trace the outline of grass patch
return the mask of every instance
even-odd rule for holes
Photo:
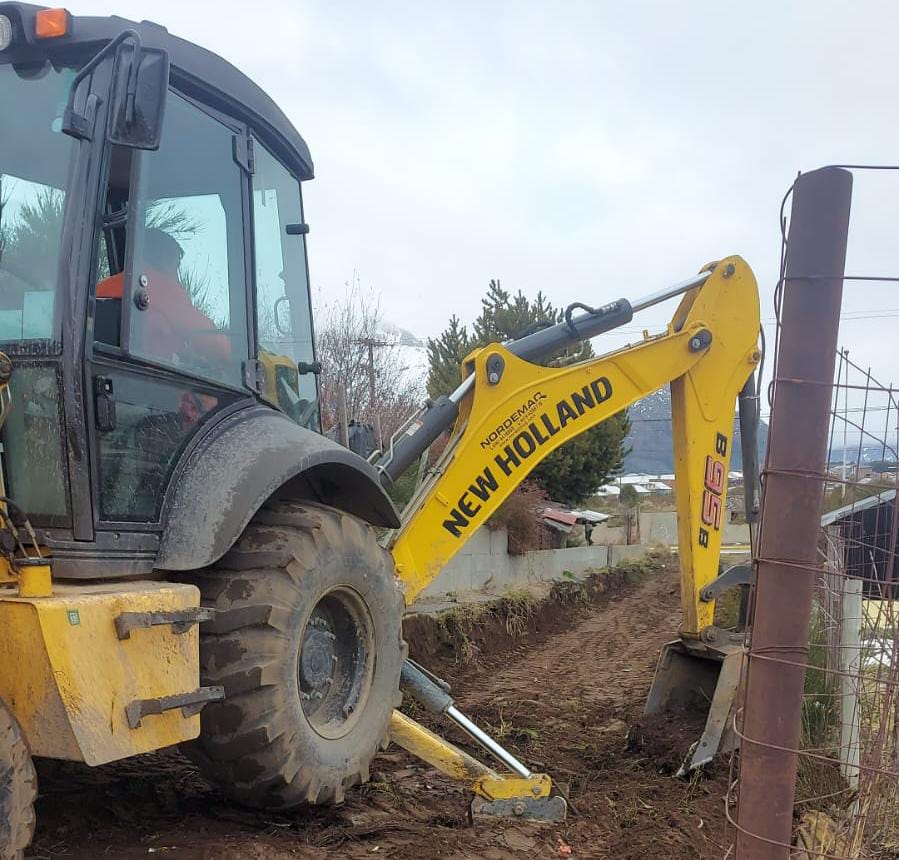
[[[506,632],[514,639],[522,635],[527,629],[539,602],[538,598],[531,592],[524,589],[511,589],[494,606],[497,615],[503,620]]]
[[[469,603],[471,604],[460,604],[439,614],[436,620],[439,631],[452,645],[457,656],[458,661],[466,664],[475,662],[480,651],[472,637],[473,630],[482,619],[491,612],[490,604]]]
[[[801,719],[801,749],[830,758],[838,758],[840,753],[839,745],[840,719],[839,676],[828,670],[827,641],[824,616],[815,611],[809,629],[809,647]],[[837,764],[799,755],[796,789],[796,800],[806,810],[833,811],[840,798],[847,796],[848,788]]]
[[[485,725],[492,737],[499,741],[514,744],[520,753],[526,752],[528,748],[539,742],[541,735],[540,730],[536,728],[516,725],[511,718],[506,717],[501,707],[495,723],[485,721]]]

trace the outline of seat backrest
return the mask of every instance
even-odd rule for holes
[[[94,323],[94,336],[96,341],[115,346],[121,346],[121,310],[122,300],[118,298],[97,298]]]

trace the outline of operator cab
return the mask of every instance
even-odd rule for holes
[[[284,115],[261,89],[222,59],[147,22],[137,24],[118,18],[76,17],[63,10],[0,1],[0,349],[13,359],[13,404],[3,431],[3,473],[7,489],[57,555],[56,576],[66,576],[66,558],[78,559],[70,568],[103,577],[113,552],[117,572],[147,573],[156,554],[161,516],[171,478],[203,433],[236,411],[266,403],[302,426],[318,430],[319,420],[301,183],[314,175],[308,147]]]

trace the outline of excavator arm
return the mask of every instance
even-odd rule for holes
[[[440,398],[406,426],[377,465],[386,484],[404,472],[442,432],[452,427],[449,444],[406,508],[401,526],[389,542],[407,603],[411,603],[541,461],[556,448],[666,385],[670,385],[683,617],[679,638],[664,647],[646,708],[648,714],[699,698],[711,702],[705,731],[689,754],[684,771],[708,762],[722,743],[738,679],[741,642],[721,641],[713,620],[726,504],[727,480],[733,445],[734,407],[740,393],[754,392],[753,373],[761,361],[759,299],[754,273],[740,257],[730,257],[708,266],[696,277],[633,304],[624,299],[574,317],[568,309],[565,321],[503,345],[493,344],[473,352],[465,361],[466,379],[451,396]],[[486,773],[482,765],[397,711],[390,729],[392,740],[454,777],[469,782],[482,811],[505,812],[559,820],[566,807],[551,791],[549,777],[531,772],[454,708],[441,682],[408,662],[403,674],[403,690],[434,713],[446,716],[507,767],[509,774]],[[634,312],[677,295],[683,295],[665,333],[573,365],[549,367],[533,363],[567,346],[629,322]],[[744,424],[744,460],[754,460],[754,433],[745,432],[755,420]]]
[[[461,401],[450,442],[431,476],[408,507],[402,524],[390,546],[410,604],[475,532],[545,457],[566,442],[670,383],[684,617],[681,635],[697,639],[712,622],[715,603],[701,600],[702,589],[717,577],[737,395],[758,364],[759,301],[755,277],[740,257],[730,257],[709,268],[708,278],[685,293],[665,333],[571,366],[541,367],[514,355],[514,344],[485,346],[467,359],[473,380]]]

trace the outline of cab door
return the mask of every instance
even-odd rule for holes
[[[247,129],[174,91],[169,93],[162,142],[157,152],[137,151],[114,146],[109,149],[108,179],[97,237],[97,265],[91,304],[89,378],[93,402],[94,479],[98,529],[158,530],[161,505],[177,458],[209,421],[251,399],[246,377],[250,357],[247,231],[249,223],[248,174],[235,157]]]

